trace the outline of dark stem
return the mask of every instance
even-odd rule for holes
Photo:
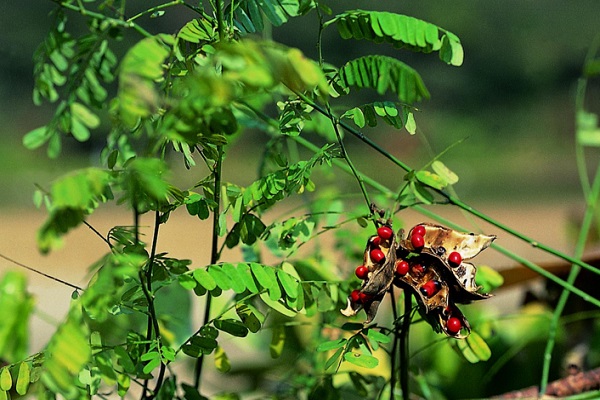
[[[160,353],[161,341],[160,330],[154,302],[154,297],[152,293],[152,278],[153,268],[156,252],[160,222],[160,214],[158,210],[155,213],[155,222],[150,257],[147,264],[145,274],[141,270],[139,273],[140,282],[143,293],[148,303],[148,315],[146,339],[149,344],[153,336],[157,343],[157,348]],[[159,375],[157,379],[156,385],[150,396],[147,395],[148,380],[144,381],[144,390],[142,394],[142,399],[153,399],[160,389],[163,383],[166,365],[161,362],[160,366]],[[136,233],[136,243],[140,234],[138,233],[139,215],[136,211],[136,223],[135,227]],[[150,346],[148,343],[146,351]]]
[[[215,167],[213,172],[214,176],[214,201],[217,207],[213,211],[213,227],[212,238],[211,257],[210,264],[216,264],[219,258],[218,238],[219,236],[220,197],[221,175],[223,152],[222,146],[217,147],[218,155]],[[194,385],[199,392],[200,390],[201,379],[204,357],[202,354],[197,360],[195,368],[195,378]],[[210,292],[207,294],[204,313],[203,322],[202,326],[206,325],[210,320],[210,311],[212,299]]]
[[[396,374],[398,354],[398,345],[399,337],[398,335],[399,331],[397,325],[399,322],[395,296],[393,286],[390,290],[390,296],[393,318],[393,342],[390,356],[391,362],[390,385],[390,400],[394,400],[394,393],[397,381],[396,378]]]
[[[409,355],[408,351],[409,343],[409,331],[411,322],[412,304],[412,296],[410,292],[405,290],[404,293],[404,308],[403,313],[402,328],[400,331],[399,339],[400,343],[400,362],[399,377],[402,393],[403,400],[409,400],[410,395],[409,388]]]

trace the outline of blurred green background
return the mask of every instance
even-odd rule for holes
[[[419,70],[433,98],[422,103],[416,118],[421,131],[412,138],[405,132],[395,132],[381,126],[367,133],[413,167],[423,166],[431,157],[457,141],[464,140],[441,159],[462,178],[455,188],[464,199],[512,202],[527,200],[567,200],[580,193],[574,158],[574,90],[587,49],[600,31],[600,2],[595,0],[559,1],[533,1],[513,0],[491,1],[462,0],[449,2],[428,1],[329,1],[335,12],[355,8],[377,9],[409,14],[446,28],[459,36],[465,49],[465,62],[461,68],[450,67],[439,61],[435,55],[415,54],[382,45],[377,50],[397,57]],[[32,54],[52,24],[52,18],[48,16],[55,4],[50,1],[9,1],[0,3],[0,76],[0,185],[3,189],[0,206],[30,203],[34,182],[43,184],[66,168],[95,161],[93,157],[101,143],[103,131],[96,132],[95,140],[84,145],[71,142],[64,151],[69,157],[48,161],[43,149],[31,153],[22,147],[21,138],[24,133],[47,122],[53,113],[52,106],[35,107],[32,103]],[[298,19],[273,30],[273,38],[297,47],[316,58],[316,16]],[[371,52],[373,44],[369,42],[346,42],[340,39],[334,27],[324,35],[326,61],[339,66],[348,59]],[[175,32],[192,14],[187,10],[169,10],[162,18],[143,21],[151,31]],[[262,148],[260,134],[244,137],[231,158],[244,163]],[[374,174],[368,151],[364,162],[358,161],[359,168]],[[402,177],[379,174],[381,180],[393,186]],[[125,40],[138,40],[134,33],[130,33]],[[358,158],[362,151],[353,153]]]

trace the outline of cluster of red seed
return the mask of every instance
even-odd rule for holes
[[[437,330],[457,338],[465,337],[471,331],[467,320],[455,304],[463,304],[487,298],[491,295],[477,292],[480,288],[474,280],[476,268],[473,264],[462,260],[469,260],[491,244],[496,236],[470,233],[462,233],[437,225],[425,223],[416,226],[411,229],[407,238],[403,240],[401,232],[396,238],[389,222],[377,229],[377,234],[369,238],[364,254],[364,262],[355,269],[355,275],[363,281],[360,289],[353,290],[349,296],[347,308],[340,311],[347,316],[355,315],[360,309],[364,309],[367,315],[366,323],[370,323],[376,315],[381,300],[393,285],[413,292],[419,304],[421,315]]]

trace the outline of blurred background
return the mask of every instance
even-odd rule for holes
[[[422,103],[416,117],[422,134],[410,139],[405,132],[387,132],[383,128],[374,133],[374,137],[415,167],[423,166],[435,154],[459,140],[465,140],[442,159],[462,178],[457,187],[460,195],[470,199],[510,202],[533,198],[544,201],[580,194],[574,159],[574,90],[586,52],[600,29],[600,3],[593,0],[582,0],[567,4],[559,0],[539,1],[492,1],[460,0],[447,4],[427,0],[416,2],[376,1],[330,1],[334,12],[355,8],[379,9],[408,14],[436,24],[453,32],[461,38],[465,51],[465,61],[462,67],[450,67],[439,61],[436,55],[413,54],[382,44],[376,50],[397,57],[419,71],[431,93],[431,100]],[[3,172],[10,165],[10,173],[0,173],[0,184],[3,189],[0,206],[23,205],[31,199],[32,181],[43,183],[58,170],[66,166],[64,158],[57,162],[46,160],[43,149],[38,152],[26,152],[20,144],[24,133],[47,122],[53,111],[51,106],[34,107],[32,103],[32,55],[52,24],[52,19],[48,15],[55,5],[50,1],[5,1],[0,4],[2,33],[0,41],[0,124],[2,128],[0,158]],[[275,39],[302,49],[307,55],[316,58],[316,17],[296,19],[272,32]],[[334,26],[325,31],[324,46],[326,61],[339,66],[351,58],[369,53],[374,45],[369,42],[342,41]],[[188,10],[167,11],[163,17],[143,22],[156,31],[175,32],[191,15]],[[71,162],[86,164],[97,142],[81,145],[74,143],[66,149]],[[139,40],[131,32],[125,40]],[[95,137],[100,141],[103,133],[100,129]],[[119,55],[119,43],[114,48]]]
[[[381,126],[367,133],[376,141],[412,167],[421,167],[450,145],[461,142],[443,156],[442,161],[461,178],[454,188],[462,199],[517,230],[567,253],[572,253],[575,228],[584,208],[575,159],[574,112],[575,87],[581,74],[584,58],[596,35],[600,34],[600,4],[597,0],[547,1],[521,0],[392,1],[330,1],[334,12],[357,8],[385,10],[415,16],[447,29],[459,36],[465,50],[465,61],[462,67],[450,67],[438,60],[435,54],[414,54],[382,45],[376,50],[400,59],[419,71],[431,94],[431,100],[421,103],[416,118],[419,130],[415,136]],[[87,266],[104,253],[103,245],[90,231],[82,228],[68,236],[66,248],[43,258],[36,253],[35,232],[44,219],[44,213],[35,209],[31,199],[36,184],[47,186],[54,177],[77,166],[95,164],[104,133],[100,128],[88,144],[65,141],[64,156],[54,160],[48,159],[44,149],[29,152],[21,145],[22,135],[46,123],[54,113],[52,105],[34,106],[31,99],[33,62],[32,55],[53,24],[49,12],[55,7],[52,1],[9,1],[0,2],[0,186],[0,253],[49,274],[80,285],[86,282]],[[39,346],[46,332],[68,306],[70,289],[30,273],[31,289],[38,299],[38,317],[33,334]],[[264,138],[257,132],[241,137],[229,154],[225,178],[243,184],[251,181],[252,175],[240,175],[240,171],[255,172],[246,165],[256,165]],[[295,20],[272,32],[274,39],[301,49],[311,58],[317,58],[315,17]],[[206,262],[205,250],[196,240],[207,226],[189,226],[186,237],[177,236],[177,228],[161,232],[161,246],[175,257],[193,258],[198,263]],[[372,42],[343,42],[334,27],[324,32],[324,52],[327,62],[340,66],[347,60],[372,52]],[[397,187],[403,175],[385,175],[386,167],[372,161],[364,146],[349,138],[350,153],[360,169],[392,187]],[[146,22],[152,32],[174,32],[191,17],[188,10],[169,10],[162,18]],[[501,234],[496,229],[483,225],[487,233],[498,234],[501,245],[535,261],[549,262],[551,258],[526,244]],[[103,233],[113,225],[130,223],[129,216],[118,214],[108,220],[101,214],[90,222]],[[482,255],[484,263],[499,268],[511,266],[513,262],[491,251]],[[590,111],[600,112],[600,92],[598,83],[590,86],[587,106]],[[409,211],[401,217],[409,227],[425,219]],[[457,221],[465,218],[455,210],[435,210]],[[595,170],[598,153],[589,152],[590,168]],[[14,267],[13,263],[0,260],[0,273]],[[122,56],[123,45],[116,44],[115,51]],[[130,32],[124,40],[139,40]],[[522,297],[509,297],[517,304]],[[181,170],[182,182],[187,179]]]

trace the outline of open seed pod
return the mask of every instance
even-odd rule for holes
[[[368,268],[369,272],[367,278],[363,283],[357,294],[348,297],[348,307],[340,312],[347,316],[353,316],[364,308],[367,314],[367,319],[364,323],[370,323],[376,314],[381,300],[392,284],[394,277],[394,268],[396,257],[397,241],[393,232],[390,238],[378,235],[372,236],[368,239],[363,258],[363,265]],[[386,227],[391,230],[391,227],[384,225]]]
[[[489,294],[479,292],[480,287],[475,283],[476,267],[472,264],[464,261],[474,257],[491,244],[496,236],[462,233],[437,225],[422,223],[412,228],[406,239],[402,239],[403,231],[398,232],[398,241],[391,231],[391,226],[388,222],[378,229],[378,235],[369,238],[363,257],[363,264],[369,271],[359,290],[355,290],[348,299],[348,307],[341,312],[347,316],[353,316],[364,308],[367,314],[365,324],[371,322],[376,315],[380,303],[392,284],[413,292],[418,303],[421,314],[437,331],[456,338],[466,337],[470,331],[469,323],[456,305],[488,298]]]
[[[410,230],[406,239],[402,240],[401,247],[410,251],[430,255],[438,259],[441,263],[455,278],[458,285],[466,291],[474,295],[472,300],[476,300],[489,297],[478,293],[480,287],[476,285],[475,280],[476,269],[474,265],[463,261],[473,258],[490,245],[497,236],[458,232],[442,226],[426,223],[421,223]],[[413,238],[416,234],[423,238],[423,245],[420,249],[415,247]],[[466,300],[470,296],[464,296]]]

